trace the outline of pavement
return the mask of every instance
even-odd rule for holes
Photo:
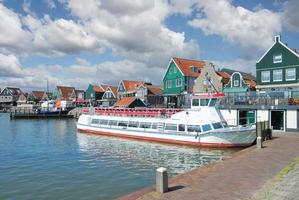
[[[299,162],[299,133],[289,134],[279,133],[275,139],[264,142],[264,148],[258,149],[254,146],[240,151],[225,159],[191,171],[173,178],[169,182],[169,192],[164,194],[160,194],[154,191],[154,186],[148,187],[134,193],[118,198],[122,200],[135,199],[143,200],[158,199],[170,199],[174,200],[179,199],[214,200],[212,199],[223,200],[233,200],[250,199],[254,200],[269,199],[295,199],[299,199],[299,165],[297,165]]]

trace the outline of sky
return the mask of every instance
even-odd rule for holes
[[[299,0],[293,0],[208,0],[83,0],[0,0],[0,87],[12,86],[21,87],[24,91],[39,90],[45,90],[48,83],[51,90],[57,85],[73,86],[79,89],[86,89],[89,83],[117,85],[121,79],[147,81],[157,84],[161,84],[163,75],[171,58],[176,57],[209,61],[213,63],[217,69],[226,67],[255,74],[255,63],[273,43],[275,35],[281,35],[282,42],[293,48],[299,48]]]

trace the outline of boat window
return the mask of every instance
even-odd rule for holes
[[[185,130],[185,125],[183,124],[179,124],[179,131],[180,131],[184,132]]]
[[[141,122],[139,128],[150,128],[151,127],[151,123],[149,122]]]
[[[218,129],[223,128],[220,122],[216,123],[212,123],[214,129]]]
[[[200,99],[200,106],[207,106],[209,102],[209,99]]]
[[[101,119],[103,120],[100,120],[100,124],[103,125],[108,125],[108,121],[110,120]]]
[[[210,124],[204,124],[206,125],[202,125],[202,130],[205,132],[211,130],[212,128]]]
[[[134,121],[130,121],[128,126],[131,127],[138,128],[139,124],[139,122]]]
[[[218,99],[215,98],[211,99],[209,106],[215,106],[217,100]]]
[[[152,123],[152,125],[151,129],[157,129],[157,123]]]
[[[119,121],[118,123],[118,127],[119,126],[127,127],[128,123],[127,121]]]
[[[187,130],[189,132],[201,132],[201,129],[199,125],[188,125]]]
[[[224,128],[228,127],[228,125],[226,121],[223,121],[222,124]]]
[[[192,106],[199,106],[199,99],[192,99]]]
[[[110,126],[117,126],[118,121],[114,120],[110,120],[109,123]]]
[[[165,126],[165,130],[168,130],[177,131],[177,125],[175,124],[166,124]]]
[[[97,119],[92,119],[91,122],[91,124],[99,124],[99,121],[101,120]]]

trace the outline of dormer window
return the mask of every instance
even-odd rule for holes
[[[282,63],[282,54],[277,54],[273,56],[273,63]]]
[[[190,69],[191,67],[191,71],[197,73],[201,71],[195,66],[191,66]]]

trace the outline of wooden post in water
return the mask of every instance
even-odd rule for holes
[[[156,170],[156,192],[163,193],[164,193],[168,191],[168,178],[167,169],[163,167],[161,167]]]

